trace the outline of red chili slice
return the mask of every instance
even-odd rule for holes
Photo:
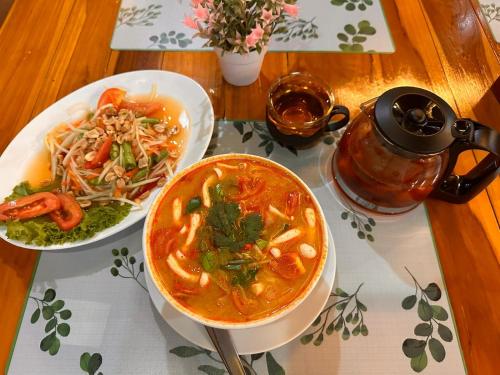
[[[113,141],[112,137],[107,137],[102,145],[97,152],[93,160],[84,163],[84,167],[87,169],[94,169],[102,166],[110,157],[110,152],[112,145]]]
[[[288,192],[286,198],[286,207],[285,211],[286,215],[291,216],[295,213],[296,210],[299,205],[301,196],[300,192],[295,191],[293,192]]]
[[[57,196],[61,204],[61,208],[57,210],[53,211],[49,213],[50,218],[57,224],[60,229],[64,231],[68,231],[75,227],[80,223],[83,218],[83,212],[78,203],[73,196],[63,193],[58,193]]]
[[[143,194],[153,189],[157,186],[157,182],[155,181],[141,186],[137,192],[132,196],[131,195],[130,199],[135,199],[139,197]]]
[[[37,193],[8,202],[6,202],[0,205],[0,221],[16,219],[22,220],[37,217],[51,212],[60,208],[61,204],[56,195],[48,192],[40,192],[42,193]]]

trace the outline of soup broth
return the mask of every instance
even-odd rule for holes
[[[159,205],[152,223],[153,230],[150,237],[151,263],[165,290],[180,304],[195,314],[212,320],[228,322],[243,322],[265,318],[281,310],[300,296],[310,283],[323,256],[323,240],[319,214],[308,192],[294,179],[275,167],[252,159],[229,158],[221,162],[217,161],[202,166],[185,175],[172,186]]]

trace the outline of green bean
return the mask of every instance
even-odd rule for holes
[[[160,123],[160,120],[155,118],[145,118],[141,120],[141,123],[148,124],[156,124]]]
[[[120,146],[116,143],[114,142],[111,147],[110,152],[110,159],[113,160],[117,159],[119,157],[120,151]]]
[[[221,266],[222,269],[229,270],[240,270],[241,268],[241,264],[229,264]]]
[[[104,182],[104,180],[101,181],[100,182],[98,177],[96,177],[92,179],[89,182],[89,184],[93,186],[97,186],[103,184]]]
[[[133,169],[136,168],[137,164],[134,156],[132,151],[132,147],[130,143],[125,141],[122,145],[123,153],[123,164],[124,168],[128,171]]]
[[[229,265],[238,265],[251,263],[256,261],[253,259],[233,259],[228,262]]]
[[[134,183],[138,182],[142,180],[147,176],[148,172],[148,168],[145,168],[141,169],[133,176],[132,181]]]
[[[169,154],[167,150],[162,150],[159,154],[155,154],[152,159],[154,164],[156,164],[158,163],[165,158],[169,156]]]

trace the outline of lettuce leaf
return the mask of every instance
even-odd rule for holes
[[[5,198],[5,201],[11,201],[19,198],[25,196],[40,192],[50,192],[59,188],[61,184],[61,180],[59,178],[54,181],[37,187],[36,188],[32,187],[30,183],[26,181],[24,181],[15,186],[11,194]]]
[[[106,206],[92,206],[84,211],[84,217],[82,221],[78,226],[67,232],[60,230],[55,223],[46,217],[39,217],[23,221],[9,221],[4,224],[7,230],[7,237],[13,240],[17,240],[29,244],[34,244],[40,246],[46,246],[70,242],[74,242],[86,239],[105,229],[115,225],[121,221],[130,213],[131,206],[127,204],[123,204],[119,202],[114,202]]]

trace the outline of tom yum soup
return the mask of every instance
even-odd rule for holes
[[[296,178],[273,164],[251,157],[228,157],[204,164],[190,171],[174,183],[157,206],[152,221],[149,243],[152,272],[163,288],[177,303],[195,315],[211,320],[234,323],[263,319],[279,312],[304,295],[318,277],[318,267],[323,264],[326,256],[323,222],[313,199],[308,192]]]

